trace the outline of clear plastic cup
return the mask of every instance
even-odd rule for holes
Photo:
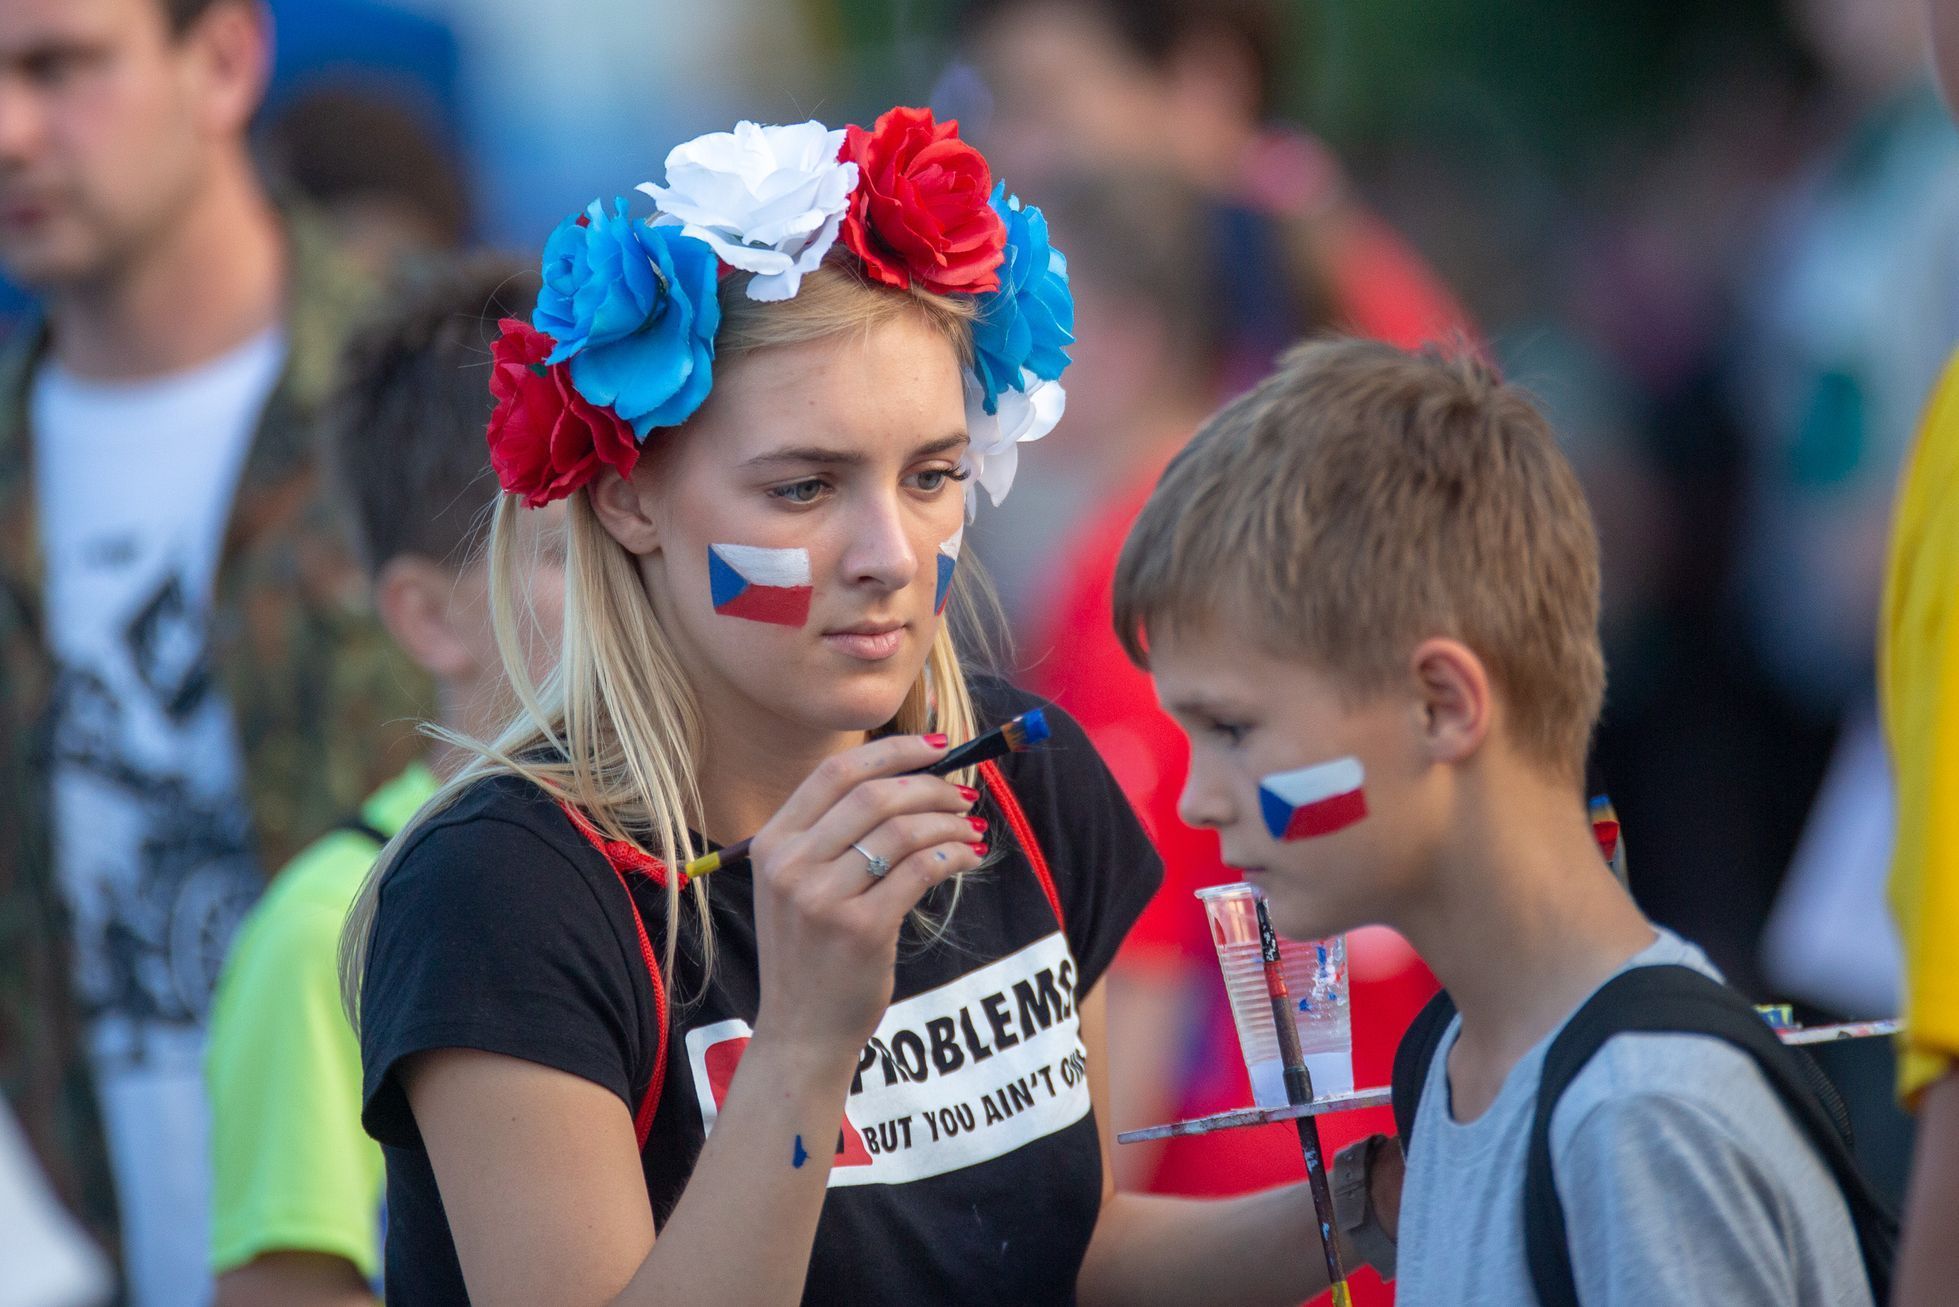
[[[1196,896],[1203,902],[1257,1107],[1278,1107],[1287,1103],[1279,1041],[1265,978],[1255,905],[1261,893],[1256,887],[1241,883],[1197,889]],[[1279,937],[1280,957],[1304,1060],[1316,1098],[1353,1090],[1348,973],[1344,935],[1299,942]]]

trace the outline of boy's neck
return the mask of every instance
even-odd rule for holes
[[[434,723],[444,730],[468,739],[485,740],[501,724],[490,720],[488,687],[477,681],[463,685],[448,679],[438,679],[435,684],[437,710]],[[422,761],[438,779],[445,782],[465,765],[471,755],[457,746],[438,740],[431,743]]]
[[[1653,929],[1603,863],[1578,793],[1513,768],[1502,775],[1467,776],[1447,850],[1434,869],[1432,893],[1396,923],[1449,991],[1463,1017],[1460,1063],[1452,1057],[1451,1070],[1472,1069],[1470,1093],[1456,1093],[1459,1118],[1475,1117],[1517,1059],[1557,1028],[1594,989],[1657,938]]]

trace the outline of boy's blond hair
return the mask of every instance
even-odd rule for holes
[[[1231,613],[1249,615],[1256,643],[1277,656],[1299,657],[1338,676],[1358,699],[1388,688],[1407,674],[1407,657],[1424,638],[1447,635],[1463,642],[1483,661],[1503,700],[1509,736],[1519,749],[1577,785],[1603,696],[1604,668],[1598,633],[1600,579],[1594,526],[1585,497],[1546,420],[1526,394],[1473,358],[1407,352],[1373,342],[1332,338],[1296,347],[1267,380],[1217,413],[1169,466],[1122,549],[1113,586],[1116,629],[1132,659],[1147,667],[1147,637],[1197,627]]]

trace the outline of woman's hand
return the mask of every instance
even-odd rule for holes
[[[831,757],[814,771],[751,842],[760,982],[756,1036],[832,1058],[856,1057],[890,1003],[897,936],[906,916],[931,888],[981,862],[986,824],[967,815],[978,794],[936,777],[908,774],[945,756],[943,737],[900,736],[882,739]],[[883,879],[871,875],[867,852],[891,865]]]

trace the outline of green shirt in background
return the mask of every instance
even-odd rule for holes
[[[239,931],[215,993],[205,1071],[212,1115],[213,1195],[211,1262],[219,1274],[276,1249],[318,1252],[345,1257],[371,1282],[380,1274],[379,1240],[384,1171],[380,1150],[360,1126],[362,1070],[358,1042],[342,1011],[337,973],[338,939],[346,916],[378,850],[372,838],[356,830],[340,828],[314,841],[279,874]],[[419,762],[377,791],[363,804],[359,819],[379,833],[393,836],[436,791],[438,782]]]

